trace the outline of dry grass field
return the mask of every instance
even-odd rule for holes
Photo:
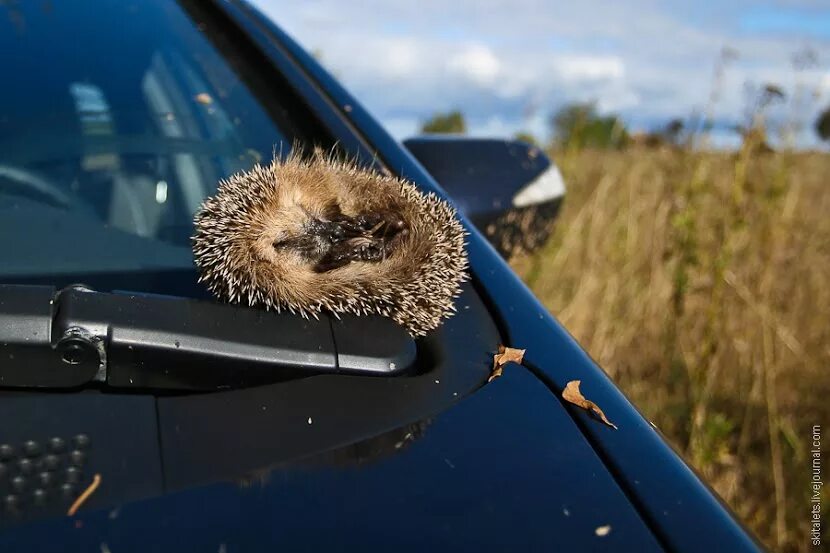
[[[513,266],[560,321],[770,548],[781,551],[809,551],[811,425],[822,424],[830,437],[830,192],[830,155],[814,153],[763,153],[747,144],[741,152],[718,153],[668,149],[630,149],[623,151],[566,151],[553,153],[569,187],[564,207],[551,240],[536,254],[515,257]],[[825,491],[822,512],[830,512]]]

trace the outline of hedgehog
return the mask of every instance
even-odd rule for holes
[[[257,165],[220,182],[216,194],[203,202],[194,218],[193,254],[201,281],[221,301],[316,317],[321,313],[367,315],[375,314],[391,318],[415,337],[425,336],[455,312],[454,302],[467,276],[466,234],[454,208],[433,193],[423,194],[411,182],[358,167],[357,162],[341,160],[316,152],[308,157],[296,150],[284,159],[275,158],[269,165]]]

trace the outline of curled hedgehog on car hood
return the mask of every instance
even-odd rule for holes
[[[411,182],[358,167],[356,163],[334,159],[318,152],[306,158],[296,151],[283,160],[257,166],[221,182],[215,195],[205,200],[195,217],[194,255],[200,278],[214,295],[226,301],[315,316],[322,312],[385,315],[406,328],[416,338],[434,329],[454,311],[454,302],[467,275],[468,261],[464,243],[465,233],[454,208],[434,194],[423,194]]]

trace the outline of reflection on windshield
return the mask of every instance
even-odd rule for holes
[[[61,274],[125,269],[191,267],[190,241],[193,214],[204,197],[214,191],[218,180],[270,157],[293,139],[280,130],[234,71],[178,5],[158,0],[135,2],[73,2],[0,4],[0,51],[4,52],[4,73],[15,76],[15,85],[0,88],[0,276]]]

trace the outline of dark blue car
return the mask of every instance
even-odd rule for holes
[[[486,227],[510,210],[528,208],[528,191],[550,167],[543,155],[518,143],[437,139],[400,145],[307,53],[255,9],[239,1],[84,1],[0,3],[0,479],[0,551],[213,551],[757,551],[761,547],[537,300],[469,220]],[[472,279],[457,302],[458,314],[425,338],[414,341],[384,318],[324,318],[313,320],[214,303],[197,280],[190,247],[193,213],[221,178],[288,152],[292,146],[334,148],[368,166],[408,178],[427,191],[453,196],[467,215]],[[616,431],[560,396],[573,379],[618,427]],[[527,349],[523,364],[507,366],[503,376],[487,383],[499,344]]]

